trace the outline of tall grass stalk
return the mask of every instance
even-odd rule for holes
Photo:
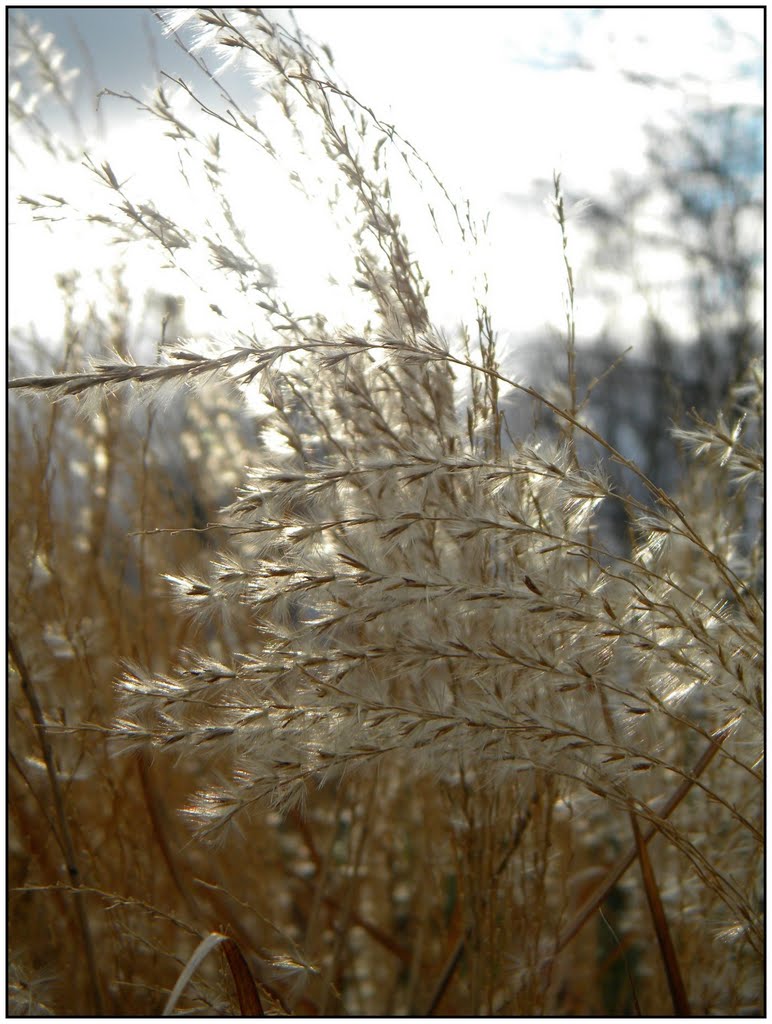
[[[243,64],[290,130],[274,137],[224,90],[221,108],[168,78],[143,108],[170,135],[192,196],[214,197],[205,223],[171,217],[108,160],[86,159],[107,206],[78,212],[110,236],[150,247],[194,288],[209,289],[222,329],[211,339],[156,323],[157,358],[134,359],[126,295],[115,282],[111,307],[67,324],[61,365],[22,368],[11,381],[10,609],[16,655],[11,651],[11,910],[16,1004],[29,992],[56,1011],[83,1009],[87,982],[97,1011],[118,1014],[259,1012],[299,1014],[621,1015],[628,1013],[754,1014],[763,1007],[763,613],[757,520],[763,473],[761,364],[755,362],[719,421],[680,428],[676,439],[692,454],[678,493],[666,493],[584,419],[576,372],[575,286],[559,175],[553,197],[568,281],[566,403],[504,373],[485,290],[471,297],[472,320],[453,335],[434,326],[428,289],[395,200],[419,184],[436,231],[472,246],[483,231],[403,138],[337,80],[331,55],[276,12],[217,8],[163,14],[167,27],[206,69],[205,55]],[[256,169],[292,157],[295,184],[313,194],[308,169],[330,163],[332,212],[350,231],[352,287],[370,306],[355,327],[294,307],[238,222],[241,197],[228,192],[229,136],[248,146]],[[511,437],[505,411],[514,395],[537,404],[553,421],[536,437]],[[622,502],[633,528],[628,551],[606,545],[597,512],[608,501]],[[74,964],[56,898],[73,891],[87,971]],[[644,485],[637,495],[613,492],[603,466],[610,458]],[[207,951],[223,944],[239,1000]],[[42,748],[48,792],[34,775]]]

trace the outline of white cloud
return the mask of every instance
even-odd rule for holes
[[[725,53],[710,10],[572,12],[583,33],[575,44],[565,10],[302,10],[298,18],[312,36],[331,43],[339,72],[357,94],[418,147],[453,194],[468,196],[479,215],[492,211],[487,259],[493,309],[500,327],[523,336],[547,323],[562,324],[564,275],[558,230],[544,213],[532,179],[547,181],[558,168],[570,193],[605,192],[617,167],[633,174],[645,171],[644,120],[662,118],[674,100],[665,87],[644,88],[618,74],[624,68],[682,79],[685,70],[704,77],[716,96],[722,88],[748,92],[749,85],[727,71],[752,47],[760,29],[756,12],[721,12],[737,31],[751,37]],[[324,309],[333,319],[356,320],[364,314],[363,295],[329,287],[326,278],[350,279],[346,245],[323,208],[286,186],[282,173],[237,137],[223,132],[223,164],[228,167],[232,200],[259,259],[272,264],[301,312]],[[52,282],[55,271],[77,267],[86,278],[114,259],[128,259],[131,286],[165,291],[186,290],[189,321],[202,331],[221,331],[223,322],[208,307],[229,305],[228,316],[247,324],[254,310],[250,299],[241,297],[202,260],[179,254],[203,290],[123,248],[94,242],[93,225],[60,223],[52,234],[12,210],[11,323],[23,324],[33,318],[43,333],[54,335],[62,306]],[[190,194],[181,185],[173,144],[145,119],[135,121],[122,113],[101,149],[134,196],[154,197],[160,210],[174,220],[218,223],[212,191],[202,187]],[[452,326],[469,310],[468,289],[480,263],[432,236],[416,201],[400,195],[404,229],[427,268],[436,316]],[[85,169],[34,159],[19,180],[18,192],[61,192],[83,212],[112,201]],[[570,239],[586,332],[601,319],[597,301],[590,298],[587,238],[581,224],[573,224]],[[547,71],[539,68],[549,54],[575,46],[582,61],[596,68]],[[641,313],[629,295],[619,304],[630,312],[630,322]],[[266,126],[276,127],[266,106],[259,107]],[[197,117],[188,101],[181,107],[186,119]]]

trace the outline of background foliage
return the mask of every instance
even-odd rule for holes
[[[673,199],[678,237],[694,270],[695,340],[676,346],[667,326],[650,317],[650,362],[620,362],[614,338],[577,348],[567,206],[558,175],[550,187],[566,268],[566,328],[560,364],[533,365],[534,386],[503,372],[483,278],[470,296],[475,315],[453,335],[435,326],[425,281],[395,198],[418,186],[436,231],[473,249],[484,233],[468,207],[456,203],[415,149],[336,80],[331,55],[273,12],[198,9],[168,18],[202,73],[205,56],[226,57],[252,70],[286,126],[275,138],[227,93],[194,124],[179,115],[186,84],[165,82],[143,107],[174,143],[182,201],[171,211],[104,160],[86,155],[87,198],[22,192],[23,207],[61,232],[74,219],[101,247],[114,238],[145,248],[211,297],[222,330],[202,337],[174,295],[132,295],[118,267],[96,286],[60,275],[65,317],[58,347],[18,336],[11,351],[9,563],[9,752],[10,1004],[12,1013],[146,1015],[168,1012],[380,1015],[757,1014],[763,1005],[761,370],[747,299],[755,254],[739,237],[758,207],[756,188],[690,128],[676,158],[657,140],[658,171]],[[273,267],[239,225],[240,196],[228,190],[230,136],[256,163],[289,167],[310,203],[325,191],[350,250],[351,282],[365,305],[356,327],[289,304]],[[53,41],[17,18],[12,139],[75,159],[47,123],[37,93],[67,105],[67,76]],[[595,206],[599,245],[610,257],[627,224],[612,200]],[[719,142],[745,122],[737,111],[709,123]],[[698,176],[709,175],[722,203],[705,202]],[[646,195],[628,182],[627,211]]]

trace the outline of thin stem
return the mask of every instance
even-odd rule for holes
[[[638,846],[634,844],[617,861],[608,872],[604,880],[590,897],[586,901],[569,924],[560,934],[556,942],[554,953],[542,966],[547,970],[555,958],[582,929],[638,856]],[[684,779],[658,814],[659,821],[665,822],[680,804],[716,755],[729,734],[729,729],[725,728],[715,734],[694,767],[689,778]],[[656,824],[651,824],[641,831],[642,842],[648,843],[659,830]]]
[[[76,913],[83,943],[94,1013],[99,1016],[105,1014],[92,936],[80,885],[80,874],[52,748],[49,740],[41,706],[13,630],[8,630],[8,644],[9,652],[17,668],[23,692],[30,709],[46,767],[68,875],[72,886]]]

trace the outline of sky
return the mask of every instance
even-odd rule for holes
[[[706,102],[761,102],[763,12],[758,9],[319,9],[296,11],[301,28],[334,52],[337,72],[349,88],[418,148],[453,195],[466,196],[481,219],[489,212],[487,247],[467,266],[467,253],[438,245],[407,200],[405,228],[432,282],[432,315],[449,329],[470,310],[459,302],[471,274],[485,266],[496,324],[512,346],[545,330],[561,330],[565,283],[559,232],[545,204],[554,170],[560,171],[567,194],[574,199],[611,194],[616,173],[646,174],[646,124],[675,125],[674,118]],[[97,113],[94,97],[104,87],[146,98],[160,68],[195,81],[192,63],[170,37],[165,39],[149,9],[27,8],[26,16],[54,35],[65,66],[81,68],[70,86],[86,133],[88,151],[110,163],[135,191],[160,196],[159,206],[190,214],[190,198],[180,194],[178,168],[169,144],[128,102],[103,97]],[[258,190],[251,155],[234,144],[228,154],[236,199],[281,283],[305,306],[323,305],[332,316],[355,321],[362,300],[348,290],[330,294],[326,278],[346,268],[342,244],[321,211],[299,201],[277,176],[261,170]],[[96,242],[90,225],[58,222],[52,232],[10,204],[11,326],[33,323],[41,334],[55,336],[62,309],[53,274],[76,266],[84,275],[116,258],[129,259],[129,280],[135,289],[175,290],[175,283],[142,258]],[[579,215],[570,224],[570,253],[576,274],[578,337],[594,337],[612,318],[615,328],[635,339],[647,305],[630,279],[602,280],[590,261],[591,237]],[[91,209],[100,186],[76,160],[72,168],[38,156],[11,170],[11,194],[53,192],[75,198],[80,209]],[[187,317],[201,331],[219,328],[210,308],[211,293],[186,296]],[[254,81],[245,69],[233,68],[223,78],[239,101],[254,102]],[[676,289],[661,291],[667,319],[686,336],[690,327]],[[74,139],[72,125],[52,112],[57,128]],[[196,115],[191,102],[180,107],[188,118]],[[679,275],[678,264],[667,269],[670,278]]]

